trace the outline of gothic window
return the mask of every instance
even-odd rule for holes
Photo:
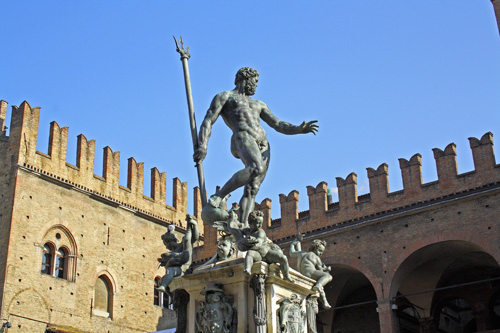
[[[68,251],[64,248],[60,248],[56,253],[55,262],[55,276],[61,278],[66,278],[66,269],[67,255]]]
[[[52,273],[52,268],[53,248],[51,244],[47,243],[44,245],[43,252],[42,262],[41,273],[51,275]]]
[[[174,309],[172,304],[171,299],[168,294],[163,292],[156,289],[159,285],[159,283],[160,277],[156,277],[154,283],[154,305],[155,305],[163,307],[170,309]]]
[[[94,314],[98,316],[107,317],[111,317],[112,303],[112,295],[113,293],[111,284],[108,279],[105,275],[102,275],[97,278],[95,285],[94,298]]]
[[[70,231],[64,225],[54,225],[48,229],[40,243],[43,244],[43,249],[41,267],[41,273],[68,280],[74,282],[76,277],[77,252],[77,248],[75,240]]]

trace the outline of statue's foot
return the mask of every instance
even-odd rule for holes
[[[323,291],[323,287],[322,289],[321,287],[322,291],[320,291],[320,299],[322,304],[325,309],[330,309],[331,307],[332,306],[328,303],[325,292]]]
[[[208,202],[211,206],[215,208],[219,208],[222,201],[222,198],[214,194],[209,198]]]
[[[292,283],[293,283],[297,282],[292,278],[290,277],[292,276],[286,275],[288,276],[284,276],[284,280],[288,281]]]
[[[242,272],[246,275],[249,276],[251,275],[251,271],[250,271],[246,269]]]
[[[164,293],[168,292],[167,291],[165,287],[164,286],[160,286],[155,289]]]

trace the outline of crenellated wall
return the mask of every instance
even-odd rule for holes
[[[9,137],[5,135],[5,124],[7,102],[1,100],[0,119],[0,135],[8,139],[0,142],[0,145],[7,145],[13,162],[26,168],[44,174],[61,181],[122,205],[163,221],[183,225],[187,209],[187,183],[177,178],[173,179],[172,191],[173,195],[172,205],[166,205],[166,172],[161,172],[156,168],[151,168],[151,196],[144,195],[144,162],[138,162],[132,157],[128,158],[127,181],[127,187],[119,185],[120,163],[120,151],[114,151],[109,147],[103,148],[103,168],[102,176],[94,174],[95,148],[95,140],[89,140],[81,133],[77,138],[77,149],[76,166],[67,162],[68,127],[61,127],[54,120],[50,125],[49,142],[47,154],[36,150],[37,143],[40,112],[40,107],[32,107],[25,101],[19,106],[13,106]],[[195,210],[194,215],[199,217],[201,204],[198,191],[195,187]]]
[[[403,190],[390,192],[388,178],[388,165],[384,163],[377,168],[367,168],[367,174],[369,181],[370,193],[359,196],[357,192],[357,175],[353,172],[345,178],[336,177],[339,201],[329,205],[327,200],[328,184],[321,181],[316,187],[312,186],[307,187],[309,210],[300,213],[298,207],[299,193],[296,189],[287,194],[279,194],[281,217],[277,219],[271,220],[271,199],[267,198],[260,203],[256,203],[256,209],[263,211],[265,220],[264,225],[268,236],[276,241],[283,240],[294,236],[299,232],[306,234],[327,228],[333,228],[338,225],[373,215],[380,215],[400,208],[462,192],[500,181],[500,166],[496,164],[493,146],[493,134],[488,132],[479,139],[473,137],[469,138],[475,169],[476,170],[458,175],[456,156],[456,145],[451,143],[442,150],[436,147],[433,151],[439,180],[423,184],[422,179],[422,163],[420,154],[415,154],[408,160],[400,157],[399,162],[403,183]],[[206,234],[213,233],[212,237],[206,238],[212,240],[205,249],[197,249],[198,259],[203,260],[215,251],[215,231],[205,230]]]
[[[357,196],[357,175],[353,172],[345,178],[337,177],[337,183],[339,202],[327,205],[327,183],[321,182],[316,187],[308,186],[307,191],[309,203],[309,210],[304,212],[298,212],[299,191],[293,190],[288,195],[280,194],[281,218],[276,220],[267,219],[268,225],[268,235],[273,239],[277,240],[293,236],[298,232],[307,233],[333,225],[375,214],[380,214],[402,207],[442,197],[469,190],[500,181],[500,167],[496,164],[493,146],[493,134],[488,132],[479,139],[472,137],[469,140],[474,162],[475,170],[458,175],[456,157],[456,145],[451,143],[442,150],[438,148],[433,149],[438,177],[438,181],[422,184],[421,154],[416,154],[409,159],[399,159],[403,183],[403,191],[389,192],[388,173],[388,165],[384,163],[377,168],[367,168],[370,190],[368,194]],[[266,217],[270,216],[271,203],[270,199],[265,199],[259,206],[265,206]]]

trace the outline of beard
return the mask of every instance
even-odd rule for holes
[[[256,90],[256,86],[255,85],[251,85],[247,84],[245,87],[245,93],[247,96],[251,96],[255,94]]]

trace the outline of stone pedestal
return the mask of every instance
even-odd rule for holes
[[[243,274],[244,266],[242,257],[232,260],[224,261],[211,268],[197,271],[192,274],[174,279],[170,286],[170,290],[185,290],[189,295],[189,301],[187,305],[187,315],[186,332],[195,333],[196,312],[205,298],[201,293],[208,284],[221,284],[225,295],[234,297],[233,307],[237,312],[237,327],[235,331],[239,333],[256,332],[293,332],[293,326],[302,328],[301,332],[307,332],[306,311],[306,298],[312,293],[311,289],[315,281],[304,276],[290,268],[292,277],[297,281],[293,283],[283,280],[280,276],[279,265],[269,265],[263,262],[255,263],[252,268],[252,276]],[[279,327],[285,322],[285,327]]]

